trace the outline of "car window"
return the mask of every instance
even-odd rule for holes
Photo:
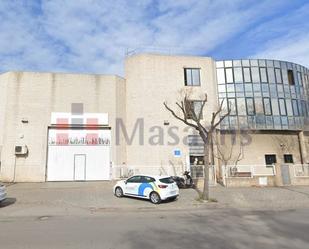
[[[162,183],[163,183],[167,184],[174,183],[174,179],[173,181],[172,177],[165,177],[167,178],[162,178],[158,180]]]
[[[141,179],[142,181],[142,177],[140,176],[134,176],[130,178],[127,180],[127,183],[138,183],[142,182]]]
[[[142,176],[142,182],[144,183],[148,183],[153,182],[156,180],[154,178],[147,176]]]

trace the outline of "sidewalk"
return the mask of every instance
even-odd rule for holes
[[[181,190],[179,200],[172,202],[165,202],[159,205],[154,205],[148,201],[132,198],[116,198],[112,192],[113,182],[50,182],[48,183],[19,183],[7,186],[8,198],[4,203],[0,204],[0,217],[27,216],[70,215],[86,215],[94,213],[107,212],[122,212],[180,210],[223,208],[245,209],[256,210],[273,210],[286,209],[309,208],[309,187],[262,188],[253,187],[249,188],[224,188],[220,186],[211,187],[211,197],[219,202],[207,203],[202,203],[197,201],[197,192],[192,189],[187,189]]]

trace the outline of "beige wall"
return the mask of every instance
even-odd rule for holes
[[[12,181],[14,177],[14,166],[15,168],[15,181],[44,181],[45,177],[47,140],[47,133],[50,120],[51,112],[71,112],[71,103],[84,103],[84,112],[100,112],[109,114],[109,124],[112,129],[112,157],[113,163],[120,163],[119,159],[125,158],[125,150],[117,147],[113,145],[115,130],[114,130],[116,116],[124,116],[124,110],[120,106],[124,106],[124,99],[116,96],[118,92],[125,92],[125,83],[123,79],[115,76],[45,73],[41,73],[15,72],[2,75],[2,77],[7,77],[7,105],[5,119],[5,124],[2,130],[3,138],[1,179],[4,181]],[[29,155],[25,158],[15,158],[14,151],[15,144],[26,144],[29,149]],[[29,122],[25,124],[21,122],[22,118],[26,118]]]
[[[208,101],[205,108],[206,112],[204,114],[205,117],[209,116],[211,112],[217,108],[216,79],[214,67],[214,62],[211,58],[203,57],[162,56],[162,55],[141,54],[127,58],[125,67],[126,89],[127,127],[129,134],[132,133],[136,120],[141,117],[144,121],[144,128],[145,138],[144,145],[139,145],[137,136],[131,145],[127,146],[127,165],[137,165],[143,167],[160,166],[169,167],[172,165],[182,165],[186,164],[188,153],[188,146],[181,143],[174,145],[169,145],[168,142],[175,142],[168,134],[168,129],[173,126],[178,127],[177,135],[182,140],[188,133],[183,131],[185,125],[174,118],[162,105],[165,100],[171,107],[176,108],[175,104],[176,100],[180,100],[182,95],[180,91],[191,91],[191,98],[195,100],[202,99],[207,92],[208,97]],[[201,68],[201,87],[184,87],[184,67],[193,68]],[[159,134],[157,129],[153,132],[148,131],[154,126],[158,126],[162,128],[164,133],[164,138],[163,145],[150,145],[148,141],[151,136]],[[182,149],[182,158],[175,158],[172,151],[176,148]],[[169,126],[163,126],[164,120],[169,120]]]

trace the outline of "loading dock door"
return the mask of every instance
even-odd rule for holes
[[[110,147],[111,131],[108,129],[95,130],[79,129],[59,129],[53,128],[49,130],[48,152],[47,171],[47,181],[71,181],[110,180]]]

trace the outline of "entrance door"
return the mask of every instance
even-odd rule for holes
[[[291,183],[290,178],[289,165],[281,165],[281,169],[282,181],[283,185],[290,185]]]
[[[75,154],[74,157],[74,180],[78,181],[82,181],[86,180],[86,155],[84,154]]]

